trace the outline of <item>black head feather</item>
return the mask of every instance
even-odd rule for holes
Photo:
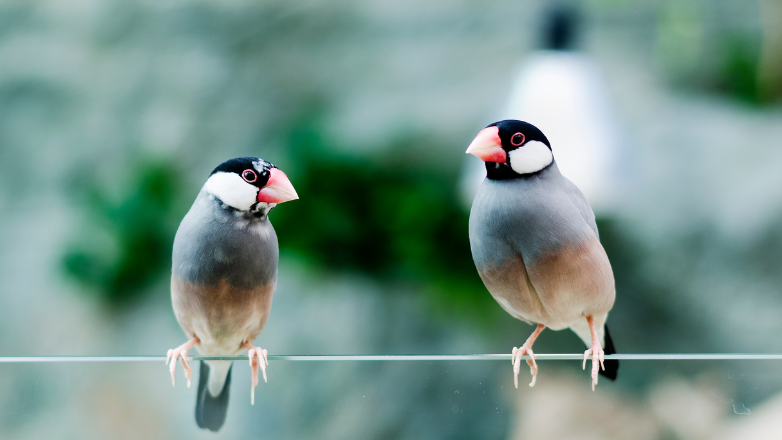
[[[499,134],[501,140],[503,149],[508,152],[520,147],[531,141],[538,141],[543,143],[551,149],[551,145],[545,135],[535,126],[526,122],[517,120],[504,120],[493,123],[486,127],[498,126]]]
[[[220,164],[211,172],[210,176],[218,172],[234,173],[240,176],[249,183],[259,188],[263,188],[267,183],[270,177],[270,170],[277,167],[265,160],[255,157],[240,157],[231,159]],[[243,173],[248,170],[256,175],[249,174],[245,177]]]

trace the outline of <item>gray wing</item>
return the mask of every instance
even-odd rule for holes
[[[580,189],[566,177],[562,176],[565,182],[566,190],[571,200],[580,213],[584,220],[592,230],[599,238],[599,234],[596,223],[594,213],[586,198]]]
[[[552,167],[534,178],[498,182],[487,180],[481,185],[475,199],[470,217],[470,234],[474,258],[477,265],[499,263],[508,258],[522,257],[526,265],[540,255],[570,243],[583,242],[597,234],[594,214],[582,193],[575,185],[560,174],[557,168]]]
[[[605,316],[613,305],[615,293],[613,276],[609,261],[599,240],[594,214],[582,192],[571,182],[562,176],[552,172],[549,179],[541,182],[536,188],[527,188],[526,193],[534,196],[534,200],[527,200],[528,209],[524,210],[523,223],[535,229],[518,228],[509,230],[508,238],[516,253],[523,259],[527,277],[545,313],[540,319],[534,320],[555,329],[567,327],[584,316]]]
[[[503,235],[507,238],[509,243],[524,260],[526,265],[539,256],[574,243],[583,242],[598,234],[594,215],[582,192],[571,182],[558,173],[558,170],[553,170],[538,181],[531,181],[514,193],[512,208],[514,212],[506,218]]]

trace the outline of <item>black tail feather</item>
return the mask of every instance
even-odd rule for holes
[[[199,381],[195,414],[197,423],[200,428],[207,429],[217,432],[224,424],[227,412],[231,379],[231,368],[228,372],[223,389],[219,396],[214,397],[208,392],[209,374],[209,366],[202,360],[200,364]]]
[[[603,376],[613,381],[617,378],[617,374],[619,367],[619,361],[615,359],[606,359],[604,362],[605,370],[599,370],[599,373]],[[607,326],[604,327],[605,335],[605,344],[604,351],[605,355],[616,354],[616,351]]]

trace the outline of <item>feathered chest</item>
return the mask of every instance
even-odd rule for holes
[[[268,219],[246,219],[222,208],[197,201],[183,220],[176,234],[172,258],[174,276],[186,282],[204,285],[217,285],[223,283],[242,289],[251,289],[261,285],[267,285],[276,279],[279,254],[277,239],[274,229]]]
[[[574,204],[566,186],[562,188],[552,182],[542,179],[530,179],[525,181],[520,179],[515,181],[484,181],[476,195],[470,215],[469,231],[472,250],[477,265],[488,264],[493,261],[500,263],[512,258],[523,257],[525,262],[529,262],[556,249],[586,241],[595,235],[578,206]]]

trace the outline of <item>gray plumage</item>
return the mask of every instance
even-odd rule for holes
[[[262,284],[272,283],[276,280],[278,261],[278,244],[276,235],[267,215],[254,213],[250,214],[231,209],[202,189],[199,193],[193,205],[182,221],[175,237],[173,252],[173,275],[186,282],[213,285],[225,281],[238,289],[250,289]]]
[[[529,322],[541,323],[554,330],[572,327],[587,344],[591,344],[591,336],[584,320],[586,315],[593,315],[600,328],[613,304],[615,295],[613,275],[606,255],[599,241],[593,213],[580,190],[560,173],[554,161],[550,166],[537,173],[508,180],[485,180],[479,189],[471,210],[469,226],[472,254],[478,271],[492,294],[507,311],[519,319]],[[562,254],[573,258],[561,258]],[[582,322],[586,331],[581,331]]]
[[[530,261],[551,250],[575,242],[582,242],[598,233],[594,215],[585,198],[578,188],[560,173],[553,161],[550,166],[537,173],[506,180],[485,179],[480,186],[473,203],[470,215],[470,242],[477,244],[490,240],[487,244],[513,248]],[[473,246],[473,254],[476,264],[500,258],[511,258],[511,253],[498,254],[484,245]]]
[[[614,279],[608,258],[600,242],[594,215],[581,191],[560,173],[553,160],[550,165],[539,172],[502,180],[485,179],[478,190],[470,213],[469,232],[472,254],[477,269],[488,290],[503,308],[514,317],[527,322],[543,324],[554,330],[570,328],[589,346],[592,338],[585,316],[593,316],[601,343],[611,355],[614,346],[605,335],[605,321],[615,299]],[[614,379],[618,365],[616,361],[607,361],[605,375]]]
[[[266,214],[242,212],[228,207],[202,189],[192,207],[183,220],[176,234],[173,251],[173,269],[171,286],[173,307],[177,320],[187,335],[199,338],[198,351],[203,355],[236,355],[243,350],[242,344],[247,341],[252,342],[261,332],[269,316],[276,279],[278,262],[278,246],[276,234]],[[216,431],[224,423],[228,392],[223,390],[230,372],[231,362],[221,361],[210,361],[202,364],[201,375],[208,374],[208,379],[200,377],[196,418],[200,427]]]

